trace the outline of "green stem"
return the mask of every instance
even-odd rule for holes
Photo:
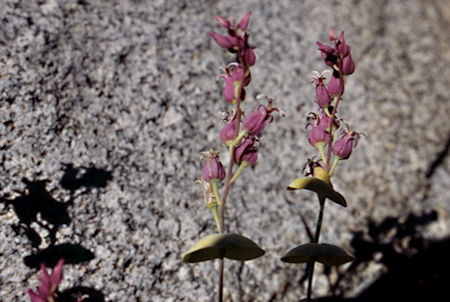
[[[248,163],[243,161],[239,166],[238,169],[233,176],[230,182],[233,183],[239,176],[242,172],[244,168],[248,166]]]
[[[327,159],[324,152],[324,145],[322,144],[318,144],[317,147],[318,148],[321,155],[321,157],[325,164],[327,163],[326,161]]]
[[[243,130],[237,137],[233,142],[232,144],[233,146],[237,146],[244,136],[247,135],[248,131],[247,130]]]
[[[210,205],[208,205],[208,207],[211,211],[213,215],[214,219],[215,220],[218,232],[220,233],[220,221],[218,211],[218,207],[217,203],[213,203]]]
[[[339,157],[336,156],[334,159],[332,166],[329,173],[330,177],[331,177],[334,172],[337,165],[339,161]]]
[[[219,206],[220,207],[222,203],[220,197],[220,195],[218,189],[218,182],[214,181],[211,182],[211,183],[213,190],[214,195],[217,202]]]
[[[324,213],[325,199],[323,196],[318,195],[320,206],[319,214],[317,222],[315,236],[313,242],[318,244],[320,235],[323,217]],[[307,302],[311,302],[312,286],[314,272],[315,260],[314,260],[309,263],[308,279],[307,298]]]
[[[235,145],[231,144],[229,147],[229,161],[226,176],[225,187],[222,196],[221,204],[219,207],[220,233],[224,233],[224,211],[229,191],[232,183],[231,184],[232,173],[234,161],[233,161],[235,149]],[[240,81],[236,101],[236,124],[235,137],[238,137],[240,129],[241,117],[241,111],[240,104],[242,96],[243,86],[243,81]],[[223,289],[224,267],[224,260],[222,257],[220,260],[219,275],[219,290],[218,301],[222,302],[223,298]],[[245,66],[245,75],[248,70],[248,66]]]

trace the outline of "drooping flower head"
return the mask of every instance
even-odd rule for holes
[[[315,84],[316,94],[316,101],[319,106],[319,107],[324,108],[329,106],[331,102],[331,99],[327,88],[325,84],[326,77],[324,76],[330,71],[325,71],[320,74],[316,71],[314,71],[313,74],[313,81],[311,81]]]
[[[236,114],[234,111],[231,118],[229,117],[226,118],[227,123],[225,127],[221,130],[220,134],[220,138],[221,142],[227,145],[229,145],[233,143],[236,137],[236,131],[237,125]]]
[[[347,159],[351,156],[352,150],[356,145],[359,139],[362,134],[358,132],[347,129],[340,137],[335,143],[332,150],[333,154],[339,158],[340,159]]]
[[[242,65],[247,67],[255,64],[256,59],[255,55],[253,51],[253,47],[249,46],[248,40],[249,36],[245,29],[247,29],[251,13],[247,12],[245,16],[241,19],[237,26],[235,24],[235,19],[228,20],[222,17],[216,16],[216,19],[220,25],[228,30],[228,35],[221,35],[213,31],[209,33],[215,40],[218,45],[229,50],[231,52],[237,54],[237,62]]]
[[[251,136],[256,136],[260,134],[265,127],[266,123],[271,123],[273,120],[272,112],[275,111],[279,112],[279,109],[272,107],[273,100],[269,98],[268,101],[268,105],[264,107],[261,103],[258,107],[257,110],[249,114],[244,121],[243,125],[247,132]]]
[[[234,154],[234,160],[237,164],[241,164],[241,162],[245,162],[248,165],[252,165],[256,163],[257,159],[257,148],[254,146],[255,140],[253,137],[247,137],[242,144],[237,147]]]
[[[224,97],[227,102],[231,104],[235,104],[238,97],[239,90],[239,86],[242,80],[244,86],[250,81],[249,74],[246,78],[244,69],[240,66],[235,63],[231,63],[225,70],[226,74],[219,76],[225,78],[225,84],[223,92]],[[243,88],[240,96],[241,102],[245,99],[245,91]]]
[[[211,183],[212,182],[219,182],[225,178],[225,170],[222,164],[219,159],[219,153],[211,148],[210,150],[202,153],[202,157],[206,159],[202,172],[203,179],[207,182]]]

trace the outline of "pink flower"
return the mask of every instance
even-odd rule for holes
[[[341,87],[341,82],[340,78],[335,76],[335,74],[334,73],[330,80],[328,86],[328,92],[330,96],[334,96],[338,95]]]
[[[222,164],[218,159],[219,153],[211,149],[211,150],[207,151],[203,153],[203,156],[206,157],[206,161],[203,167],[202,174],[203,177],[206,182],[211,182],[213,181],[218,182],[224,179],[225,177],[225,170]]]
[[[349,75],[353,73],[355,69],[355,64],[352,59],[351,55],[349,52],[348,56],[344,57],[342,61],[342,73],[345,75]]]
[[[220,133],[220,138],[221,142],[227,145],[228,145],[234,142],[236,133],[237,123],[236,119],[236,115],[233,116],[233,117],[222,130]]]
[[[330,117],[324,112],[326,111],[322,111],[322,115],[319,120],[319,117],[318,120],[318,127],[327,132],[329,132],[330,128]],[[339,121],[335,118],[332,124],[333,130],[336,130],[340,125]]]
[[[333,48],[329,46],[323,44],[319,42],[316,42],[318,46],[318,48],[321,52],[322,57],[326,65],[330,66],[330,67],[334,66],[337,62],[338,58],[338,54],[336,50]]]
[[[31,289],[27,289],[26,291],[30,298],[32,302],[52,302],[56,301],[55,295],[57,292],[59,283],[61,282],[63,274],[64,259],[60,259],[50,275],[48,274],[47,269],[44,263],[41,264],[41,270],[40,283],[41,283],[37,289],[38,293],[33,292]]]
[[[265,128],[266,122],[271,123],[273,120],[273,116],[270,114],[274,111],[280,111],[276,108],[272,108],[272,101],[273,100],[269,99],[268,106],[259,105],[256,111],[253,112],[248,115],[243,124],[245,128],[250,136],[255,136],[260,134],[263,130]]]
[[[236,28],[235,24],[234,19],[228,20],[222,17],[217,16],[216,19],[220,25],[228,30],[228,36],[221,35],[213,31],[209,33],[215,40],[218,45],[229,50],[231,52],[237,54],[237,62],[241,64],[245,67],[251,66],[255,64],[256,57],[253,51],[253,47],[249,46],[248,40],[250,36],[246,32],[248,26],[251,13],[249,11],[240,21]]]
[[[328,107],[330,105],[331,101],[327,88],[324,83],[325,79],[325,74],[328,72],[324,72],[321,74],[317,73],[319,72],[314,72],[313,75],[313,82],[315,83],[316,87],[316,101],[318,105],[322,108]]]
[[[229,103],[231,104],[235,104],[237,96],[238,91],[237,87],[238,89],[240,82],[244,80],[244,69],[240,66],[236,66],[231,72],[231,67],[229,67],[225,69],[227,74],[225,76],[224,74],[225,80],[225,84],[223,92],[225,100]],[[242,95],[240,99],[243,99]]]
[[[246,164],[248,165],[252,165],[256,163],[257,159],[257,150],[255,146],[254,145],[255,140],[251,137],[247,137],[243,143],[236,148],[234,156],[234,160],[238,165],[242,162],[248,163]]]
[[[341,159],[348,159],[350,156],[355,142],[356,144],[355,137],[355,132],[351,131],[349,132],[344,134],[338,139],[334,145],[332,150],[333,154]]]
[[[312,146],[317,147],[320,145],[324,145],[328,144],[329,140],[329,133],[328,133],[320,127],[318,126],[313,126],[308,136],[309,141]]]

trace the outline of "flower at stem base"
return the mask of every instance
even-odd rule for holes
[[[203,167],[202,174],[204,180],[209,183],[214,182],[218,183],[219,182],[225,178],[225,170],[222,164],[218,158],[219,157],[219,153],[212,149],[210,150],[202,153],[202,156],[206,158],[206,161]]]

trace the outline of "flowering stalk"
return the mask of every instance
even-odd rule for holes
[[[312,159],[308,160],[310,171],[307,176],[296,180],[289,185],[287,189],[307,189],[317,192],[320,208],[313,240],[310,245],[300,246],[286,254],[281,260],[288,262],[299,263],[308,259],[308,275],[307,302],[311,301],[314,266],[316,261],[321,261],[326,264],[333,265],[339,265],[351,261],[352,257],[338,247],[326,244],[319,244],[319,240],[323,218],[326,198],[346,207],[346,199],[332,188],[331,179],[339,160],[348,159],[358,139],[360,134],[350,129],[347,123],[337,117],[337,111],[343,95],[347,76],[354,72],[355,66],[350,53],[350,47],[345,41],[343,31],[339,36],[330,28],[329,39],[334,43],[333,47],[317,42],[318,48],[326,65],[331,67],[331,77],[327,85],[325,81],[329,70],[321,73],[313,72],[313,81],[316,91],[316,102],[319,108],[319,113],[309,113],[307,120],[307,127],[311,125],[311,130],[308,136],[309,143],[318,149],[321,160],[317,161]],[[338,140],[334,142],[334,137],[339,130],[340,136]],[[313,257],[310,250],[305,255],[304,251],[308,248],[313,250]],[[345,131],[340,127],[343,122],[346,126]],[[324,260],[324,254],[328,259]],[[332,153],[334,157],[332,163]],[[309,258],[304,256],[309,254]]]
[[[243,242],[248,245],[248,250],[239,252],[238,256],[232,251],[233,259],[240,260],[248,260],[257,258],[265,252],[249,239],[239,235],[225,233],[225,208],[231,187],[245,168],[256,163],[257,157],[256,137],[260,137],[265,126],[273,121],[272,113],[279,109],[272,107],[273,100],[268,98],[268,106],[260,105],[244,119],[241,106],[246,96],[245,88],[251,81],[250,67],[257,61],[252,48],[248,43],[249,35],[246,31],[249,23],[250,11],[235,25],[235,19],[228,20],[221,17],[215,17],[221,26],[227,29],[227,36],[213,32],[209,32],[219,46],[225,48],[236,56],[236,61],[226,66],[224,75],[219,76],[225,80],[223,95],[226,102],[234,106],[233,113],[226,118],[227,124],[220,133],[220,139],[228,148],[229,163],[225,170],[220,161],[218,151],[212,150],[201,153],[206,160],[203,169],[203,184],[204,197],[208,207],[212,212],[217,225],[219,234],[212,235],[215,241],[227,237],[230,243],[238,235],[239,245]],[[195,262],[212,259],[216,256],[210,256],[204,251],[197,253],[204,245],[209,251],[217,249],[220,256],[219,281],[219,289],[218,298],[219,302],[223,301],[223,284],[224,258],[228,249],[232,250],[233,246],[227,247],[225,242],[220,248],[208,243],[208,237],[195,244],[184,258],[186,262]],[[223,193],[219,194],[219,184],[224,181]],[[233,174],[234,166],[237,167]]]

